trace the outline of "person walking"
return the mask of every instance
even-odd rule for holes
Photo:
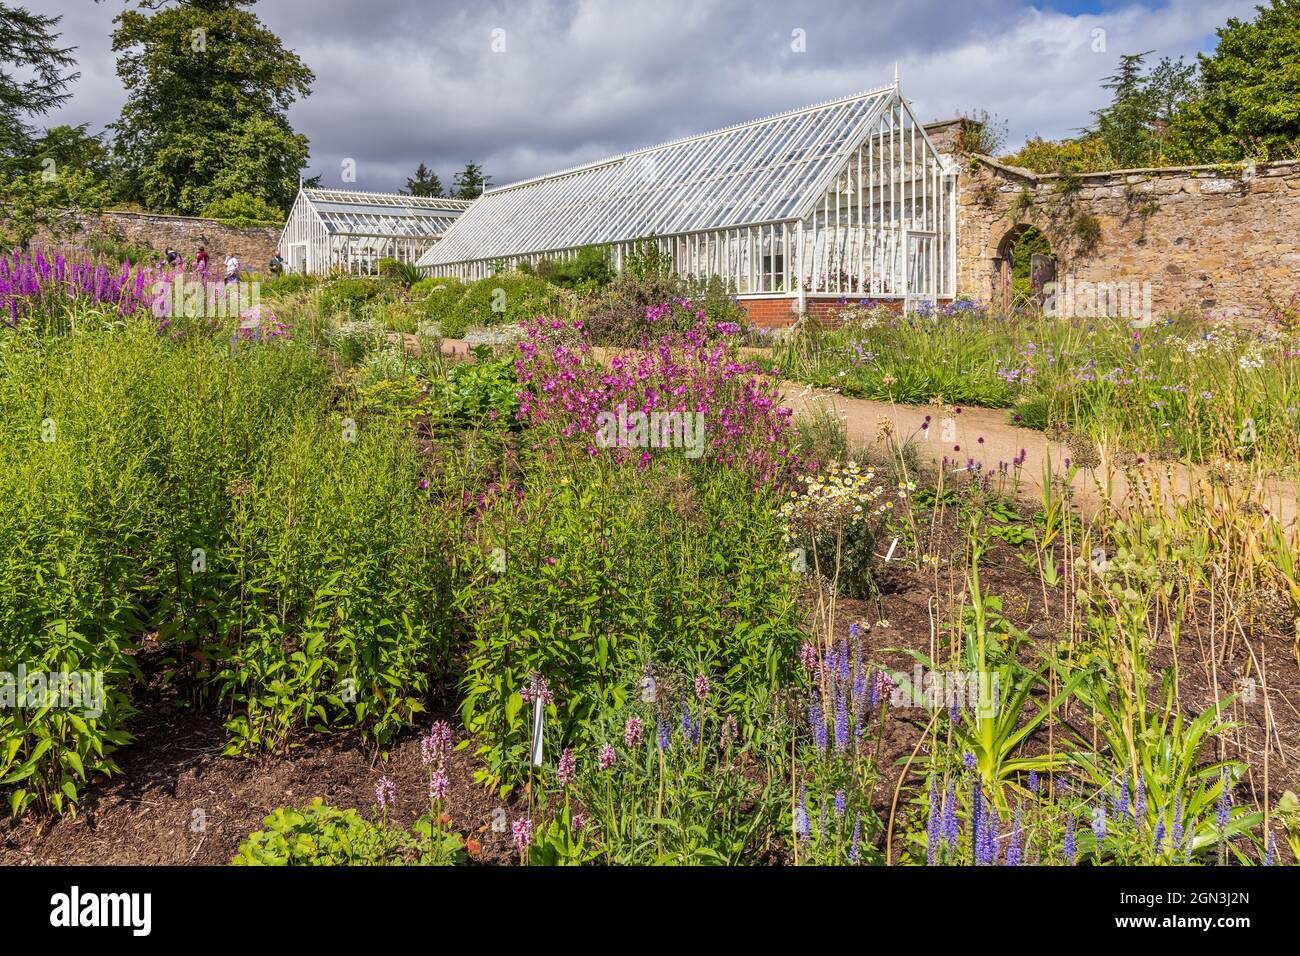
[[[232,251],[227,256],[225,260],[225,283],[239,282],[240,265],[236,254]]]
[[[207,274],[209,267],[209,256],[204,245],[200,243],[195,259],[195,264],[196,268],[200,273]]]
[[[280,277],[284,272],[284,262],[281,257],[280,250],[276,249],[269,262],[269,268],[270,272],[273,277]]]

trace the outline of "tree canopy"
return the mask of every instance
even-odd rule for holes
[[[314,73],[249,11],[255,0],[179,0],[175,6],[160,9],[147,2],[118,14],[113,39],[118,75],[127,91],[127,101],[114,125],[114,152],[123,172],[123,197],[151,208],[194,215],[212,203],[238,193],[249,194],[282,211],[293,201],[308,154],[308,139],[291,129],[286,111],[295,100],[309,95]]]

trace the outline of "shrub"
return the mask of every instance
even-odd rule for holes
[[[385,295],[390,287],[381,279],[365,277],[340,277],[331,279],[320,288],[319,306],[323,314],[330,316],[347,315],[354,317],[361,317],[364,307]]]
[[[226,198],[209,203],[201,212],[202,217],[216,220],[232,227],[239,228],[262,225],[280,225],[284,220],[283,212],[266,201],[263,197],[241,192],[237,192]]]
[[[322,283],[320,277],[304,273],[286,273],[279,276],[263,280],[260,284],[261,294],[267,297],[277,298],[295,295],[314,289]]]
[[[572,308],[574,301],[571,293],[551,284],[543,279],[517,271],[507,271],[472,283],[465,289],[457,303],[454,313],[444,320],[444,336],[461,337],[466,329],[472,326],[487,326],[503,324],[518,325],[521,321],[543,315],[563,314]]]
[[[608,248],[604,246],[589,245],[581,247],[573,258],[557,260],[543,259],[538,262],[535,271],[538,276],[557,285],[582,291],[595,290],[607,285],[615,275]]]

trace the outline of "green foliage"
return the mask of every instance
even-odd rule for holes
[[[355,810],[330,807],[318,797],[302,809],[278,808],[263,820],[264,828],[249,835],[241,844],[232,864],[238,866],[376,866],[407,865],[420,862],[424,848],[410,832],[365,819]]]
[[[127,92],[127,100],[115,125],[114,152],[124,171],[124,199],[147,203],[150,207],[191,216],[215,202],[244,192],[277,210],[287,209],[298,190],[298,177],[307,160],[308,141],[290,128],[286,111],[294,101],[309,94],[314,73],[248,10],[246,0],[212,0],[167,7],[123,10],[116,18],[112,49],[118,55],[117,72]]]
[[[31,116],[47,114],[69,98],[68,86],[79,74],[64,71],[75,64],[71,47],[61,47],[56,29],[63,17],[33,13],[22,7],[0,2],[0,163],[11,157],[28,153],[32,131],[28,121]]]
[[[280,224],[283,220],[282,213],[260,196],[238,191],[222,199],[214,200],[205,206],[200,215],[205,218],[214,219],[237,228],[255,225]]]
[[[588,245],[578,249],[574,258],[559,260],[543,259],[536,265],[536,275],[559,286],[586,291],[598,289],[608,284],[615,275],[608,248],[604,246]]]
[[[1272,160],[1296,158],[1300,136],[1300,3],[1295,0],[1273,0],[1267,5],[1258,6],[1255,20],[1232,19],[1216,31],[1218,41],[1212,53],[1198,55],[1203,94],[1175,114],[1170,137],[1170,156],[1176,163],[1205,164],[1249,158]]]
[[[418,166],[413,177],[406,179],[406,185],[405,194],[420,197],[439,197],[443,195],[443,187],[438,176],[422,162]]]
[[[36,172],[18,176],[0,184],[0,244],[6,248],[25,246],[40,230],[58,240],[74,236],[80,229],[80,215],[98,212],[108,200],[108,188],[89,171],[70,168],[51,178]]]
[[[539,315],[564,315],[572,306],[571,294],[539,277],[516,271],[506,271],[470,284],[462,292],[453,312],[443,320],[443,334],[447,337],[460,337],[471,326],[516,325],[522,320],[534,318]]]
[[[477,534],[482,556],[457,600],[474,628],[467,656],[462,717],[479,740],[488,780],[517,784],[526,772],[530,714],[521,697],[531,671],[542,674],[554,692],[547,725],[547,752],[591,747],[602,715],[627,703],[626,679],[651,660],[662,673],[706,674],[714,684],[716,707],[748,726],[759,717],[753,710],[787,677],[798,641],[797,576],[790,571],[770,496],[755,492],[743,475],[725,470],[693,472],[684,459],[665,460],[648,475],[597,460],[580,451],[562,466],[542,459],[514,479],[524,497],[490,496]],[[495,548],[500,548],[508,574],[492,569]]]
[[[453,182],[455,188],[454,197],[463,200],[470,200],[476,198],[492,185],[490,178],[484,173],[481,165],[471,162],[455,175]]]
[[[366,306],[386,296],[389,290],[388,284],[380,278],[349,276],[332,278],[319,288],[319,307],[325,316],[340,316],[361,317]]]
[[[316,288],[322,283],[321,277],[305,273],[286,273],[265,280],[260,283],[260,290],[263,296],[272,299],[293,296]]]

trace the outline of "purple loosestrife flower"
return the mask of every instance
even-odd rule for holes
[[[598,763],[599,769],[602,771],[611,770],[616,764],[616,754],[612,745],[607,743],[602,746],[599,754]]]
[[[1038,774],[1036,770],[1031,770],[1028,776],[1027,788],[1031,794],[1038,795],[1040,788],[1040,782]]]
[[[1076,862],[1077,851],[1075,833],[1074,814],[1067,810],[1065,825],[1064,850],[1067,864],[1072,865]]]
[[[1157,821],[1153,836],[1153,850],[1158,855],[1164,850],[1165,826],[1163,816],[1157,818]]]
[[[834,809],[837,818],[843,818],[846,811],[846,796],[845,791],[841,788],[836,791],[834,803]]]
[[[658,718],[657,726],[658,734],[658,743],[661,750],[666,751],[669,749],[671,742],[671,736],[667,722],[661,717]]]
[[[512,823],[512,838],[516,851],[523,856],[531,845],[533,825],[531,819],[526,816]]]
[[[1129,793],[1127,775],[1125,774],[1121,779],[1120,790],[1117,803],[1114,808],[1115,814],[1121,816],[1128,815],[1129,811]]]
[[[375,786],[374,792],[377,805],[381,811],[386,811],[395,800],[396,792],[395,784],[385,775],[380,777]]]
[[[1181,794],[1177,794],[1176,798],[1174,816],[1171,829],[1171,841],[1174,847],[1182,846],[1184,834],[1183,813]]]
[[[1266,839],[1266,849],[1264,858],[1262,862],[1263,866],[1270,866],[1274,865],[1276,858],[1276,845],[1275,834],[1270,830]]]
[[[1098,846],[1098,851],[1105,838],[1106,834],[1107,815],[1104,806],[1097,806],[1094,811],[1091,827]]]
[[[571,748],[565,748],[560,757],[557,768],[557,779],[562,787],[567,787],[576,776],[576,760]]]
[[[850,863],[857,863],[859,859],[861,839],[861,810],[856,814],[849,855],[849,859]]]
[[[625,745],[630,748],[639,747],[643,744],[644,737],[643,730],[643,721],[638,717],[633,716],[628,719],[625,724]]]

